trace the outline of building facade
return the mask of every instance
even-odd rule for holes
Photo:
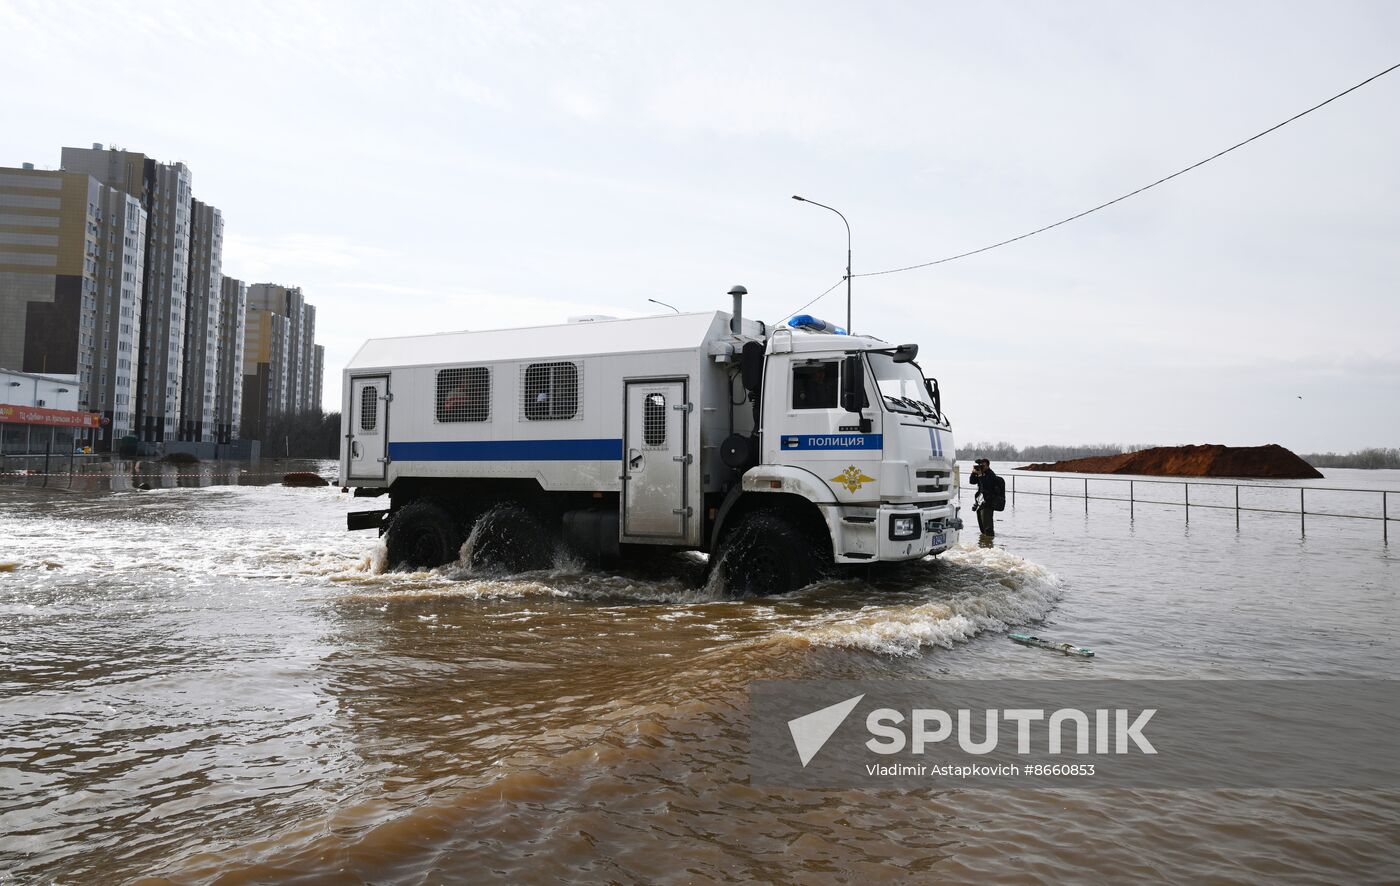
[[[143,243],[147,217],[139,201],[121,190],[105,186],[87,174],[39,170],[28,164],[20,168],[0,168],[0,367],[68,379],[77,395],[76,409],[102,413],[103,439],[109,441],[133,431],[137,355],[143,299]]]
[[[178,441],[225,443],[264,435],[272,417],[320,411],[324,377],[324,348],[316,343],[316,307],[307,303],[300,288],[267,283],[250,286],[222,275],[223,213],[193,197],[190,169],[181,163],[162,163],[143,153],[94,144],[89,148],[63,147],[61,171],[0,167],[0,367],[64,380],[77,398],[76,410],[101,413],[103,449],[130,434],[147,443]]]
[[[219,337],[218,342],[218,367],[215,400],[214,415],[217,442],[227,443],[239,439],[242,431],[243,376],[246,329],[246,310],[247,288],[243,281],[225,276],[221,285]]]
[[[144,292],[136,398],[136,433],[144,441],[176,440],[180,424],[189,267],[192,185],[190,170],[182,163],[163,164],[141,154],[95,144],[90,148],[62,148],[62,164],[64,171],[84,173],[109,186],[123,190],[140,201],[147,214],[144,273]]]
[[[300,288],[271,284],[254,284],[248,286],[244,400],[245,427],[251,435],[255,426],[261,432],[272,416],[320,411],[323,386],[324,348],[315,344],[316,307],[307,303]]]
[[[215,411],[218,382],[220,329],[223,316],[221,309],[223,220],[219,210],[193,198],[190,213],[189,281],[186,290],[186,309],[181,390],[181,415],[179,439],[200,442],[217,442]]]
[[[312,377],[310,391],[312,399],[308,409],[320,411],[324,387],[324,359],[325,351],[323,345],[313,345],[312,354]]]
[[[263,439],[271,419],[283,413],[287,395],[287,374],[289,331],[289,319],[277,312],[253,306],[250,296],[246,313],[245,347],[243,363],[243,431],[248,438]]]

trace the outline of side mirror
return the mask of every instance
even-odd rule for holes
[[[919,348],[918,344],[906,344],[897,346],[892,356],[893,363],[907,363],[912,362],[916,359]]]
[[[937,379],[930,378],[926,378],[925,383],[936,413],[940,417],[942,416],[940,391]]]
[[[761,390],[765,355],[765,345],[756,341],[749,341],[744,344],[741,354],[741,368],[742,382],[745,389],[751,391],[757,391]]]
[[[841,378],[841,405],[847,412],[860,413],[866,403],[864,377],[864,363],[858,354],[845,357]]]

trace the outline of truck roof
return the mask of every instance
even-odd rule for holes
[[[356,369],[560,358],[575,356],[673,351],[703,347],[715,334],[727,334],[728,312],[713,311],[610,320],[596,320],[551,325],[479,331],[462,331],[367,340],[348,363],[346,369]]]

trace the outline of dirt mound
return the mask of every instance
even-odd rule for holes
[[[291,472],[283,475],[282,485],[288,487],[319,487],[329,485],[329,481],[312,472]]]
[[[1315,479],[1324,476],[1293,452],[1276,444],[1252,447],[1233,447],[1216,444],[1160,447],[1115,455],[1066,460],[1054,463],[1025,465],[1017,470],[1160,476],[1277,479]]]

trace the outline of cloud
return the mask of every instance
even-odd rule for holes
[[[462,99],[471,104],[494,109],[502,109],[507,107],[509,103],[500,93],[481,83],[459,74],[452,74],[445,80],[443,87],[448,93]]]
[[[607,102],[598,91],[588,89],[573,83],[555,83],[549,91],[550,98],[554,105],[571,116],[590,122],[601,120],[607,112]]]
[[[294,233],[282,236],[257,236],[235,231],[226,233],[224,243],[223,265],[226,274],[250,282],[275,280],[292,286],[309,274],[318,274],[327,270],[348,271],[392,260],[398,255],[394,250],[352,241],[342,236],[331,234]]]

